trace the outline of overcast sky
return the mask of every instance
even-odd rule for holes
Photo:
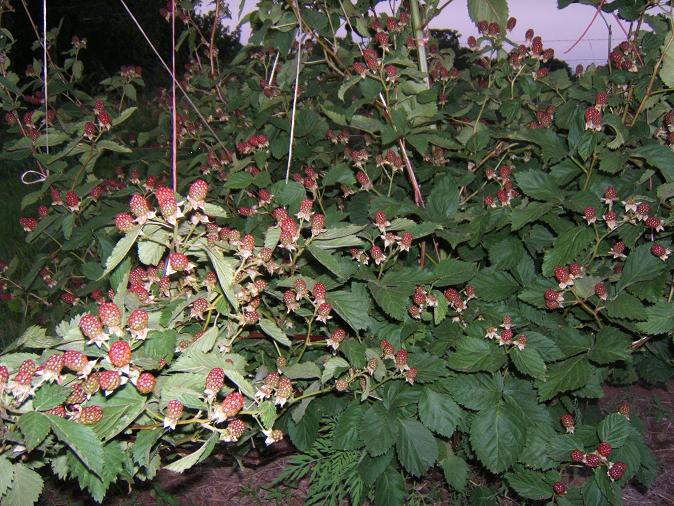
[[[581,42],[572,50],[565,53],[579,37],[594,15],[595,9],[591,6],[575,4],[562,10],[557,10],[557,0],[509,0],[510,14],[518,19],[517,25],[511,37],[522,42],[527,28],[533,28],[543,39],[544,46],[554,48],[556,57],[567,61],[572,68],[579,63],[586,65],[592,63],[605,64],[608,51],[608,29],[601,17],[597,18],[592,27]],[[431,25],[432,28],[454,28],[462,34],[461,40],[465,43],[467,36],[476,34],[476,28],[469,18],[466,0],[454,0]],[[604,14],[606,20],[612,27],[612,43],[613,47],[626,38],[616,19]],[[234,18],[229,26],[236,26],[239,0],[231,0],[230,4]],[[256,0],[245,0],[244,15],[254,9],[256,4]],[[246,41],[250,33],[250,27],[245,24],[242,28],[242,42]],[[628,24],[623,22],[624,29],[629,30]]]

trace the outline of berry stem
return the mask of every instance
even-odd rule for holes
[[[313,315],[308,322],[307,333],[305,338],[304,343],[296,360],[295,361],[296,364],[299,363],[310,341],[312,336],[311,337],[312,326],[315,316],[316,316],[317,308],[316,308]]]
[[[329,387],[324,389],[309,393],[307,393],[297,397],[293,397],[292,399],[288,401],[288,405],[291,405],[304,399],[328,393],[334,390],[334,387]]]

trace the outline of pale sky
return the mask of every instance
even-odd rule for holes
[[[555,51],[555,56],[568,62],[572,69],[579,63],[585,65],[592,63],[605,64],[608,51],[608,29],[604,21],[598,17],[582,41],[572,50],[565,54],[566,50],[571,47],[581,34],[594,15],[596,9],[591,6],[575,4],[562,10],[557,10],[557,0],[509,0],[510,15],[517,17],[517,25],[510,37],[523,42],[525,31],[532,27],[543,39],[544,48],[552,47]],[[431,24],[431,28],[454,28],[462,34],[461,41],[465,43],[467,36],[476,34],[477,29],[468,16],[466,0],[454,0]],[[616,19],[609,15],[604,14],[604,18],[612,27],[612,45],[614,46],[626,38]],[[233,28],[238,22],[239,0],[229,0],[234,19],[229,23]],[[255,8],[256,0],[245,0],[244,15]],[[242,26],[242,42],[246,41],[250,34],[250,28],[247,24]],[[624,30],[629,31],[629,24],[623,21]]]

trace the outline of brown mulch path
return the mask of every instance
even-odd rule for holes
[[[104,502],[105,506],[151,506],[168,505],[191,506],[301,506],[309,484],[303,482],[298,489],[275,489],[269,486],[285,466],[291,448],[287,444],[278,449],[278,456],[270,455],[248,459],[247,467],[242,469],[228,461],[212,459],[182,475],[162,470],[152,484],[143,484],[131,493],[121,490],[113,491]],[[635,485],[628,486],[624,493],[624,506],[674,506],[674,381],[670,381],[665,387],[649,388],[639,385],[626,388],[606,387],[606,396],[601,401],[601,407],[613,411],[623,399],[630,402],[633,412],[639,413],[647,425],[646,442],[654,452],[659,462],[660,467],[657,479],[650,489],[644,491]],[[90,504],[84,495],[73,496],[73,487],[60,486],[46,490],[40,502],[52,506]],[[444,488],[444,480],[439,472],[431,475],[417,487],[419,491],[429,488],[434,490],[435,495],[443,498],[434,503],[439,506],[448,504],[447,494],[437,488]]]

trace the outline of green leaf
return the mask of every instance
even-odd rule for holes
[[[453,378],[449,379],[446,385],[446,389],[459,404],[471,410],[482,410],[497,403],[501,399],[502,393],[501,388],[503,387],[497,383],[496,377],[489,374],[479,373],[477,374],[460,374]]]
[[[61,343],[59,339],[55,340],[46,336],[46,329],[37,325],[32,325],[26,329],[16,343],[16,345],[26,348],[47,348]]]
[[[658,278],[666,269],[668,265],[650,253],[650,244],[643,244],[630,252],[625,262],[621,276],[616,285],[616,291],[620,292],[633,284]]]
[[[602,172],[610,174],[616,174],[623,170],[626,166],[627,158],[622,152],[612,152],[607,150],[601,152],[600,158],[599,169]]]
[[[153,241],[147,240],[147,241],[138,241],[138,258],[143,264],[156,266],[162,259],[166,250],[166,245]]]
[[[615,448],[611,456],[611,461],[624,461],[627,465],[627,470],[624,476],[614,484],[619,491],[621,486],[626,485],[628,481],[646,466],[648,466],[649,462],[653,457],[651,451],[645,443],[643,435],[633,427],[631,427],[627,438],[622,446]]]
[[[185,352],[183,352],[173,364],[170,369],[170,373],[179,372],[188,372],[206,375],[212,369],[216,367],[224,368],[225,372],[230,370],[233,371],[245,372],[246,360],[240,355],[231,353],[227,354],[220,354],[210,353],[193,350],[190,348]]]
[[[674,197],[674,182],[665,183],[657,187],[657,195],[660,200],[665,201],[673,197]]]
[[[429,387],[425,387],[421,395],[419,402],[419,417],[421,421],[426,427],[435,432],[444,436],[449,437],[453,434],[462,416],[461,408],[446,394],[435,391]]]
[[[496,22],[501,26],[501,28],[505,27],[508,17],[508,5],[506,0],[468,0],[468,10],[471,20],[476,24],[481,21]]]
[[[376,457],[372,457],[366,453],[358,465],[358,474],[366,485],[373,485],[389,466],[394,456],[394,451],[389,451],[383,455]]]
[[[606,304],[606,312],[610,317],[631,320],[643,320],[646,314],[646,307],[642,304],[640,300],[627,292],[623,292],[614,299]]]
[[[103,410],[103,419],[95,425],[93,429],[97,436],[103,441],[109,441],[123,431],[141,415],[145,408],[146,400],[145,396],[141,395],[135,388],[127,388],[108,398],[101,406]]]
[[[592,348],[592,341],[591,336],[580,332],[576,329],[567,327],[556,331],[555,339],[555,343],[567,358],[568,357],[585,352]]]
[[[525,436],[524,430],[526,423],[517,407],[507,402],[499,402],[488,407],[475,415],[470,430],[470,442],[478,458],[487,469],[495,473],[501,473],[515,463],[523,447]]]
[[[253,182],[253,176],[249,172],[241,171],[229,175],[228,179],[224,186],[229,189],[239,190],[244,189],[251,185]]]
[[[370,322],[370,318],[368,313],[369,307],[369,299],[364,284],[354,284],[351,291],[340,291],[328,292],[326,296],[327,300],[332,306],[334,311],[356,331],[367,328]]]
[[[581,299],[587,299],[594,295],[594,288],[597,283],[601,281],[601,278],[592,276],[584,276],[574,281],[574,290],[577,297]]]
[[[342,257],[310,244],[306,249],[315,259],[341,280],[347,280],[353,273],[355,269],[355,262],[347,260]]]
[[[374,79],[369,79],[361,79],[359,83],[359,87],[362,94],[365,99],[370,99],[375,97],[381,92],[382,88],[381,83]]]
[[[366,405],[357,403],[351,403],[341,414],[335,428],[333,435],[333,444],[336,449],[345,450],[352,450],[361,447],[362,443],[359,439],[359,428],[364,414],[366,410]]]
[[[537,200],[558,202],[564,200],[563,191],[557,185],[551,176],[540,170],[529,169],[531,170],[516,173],[515,178],[518,185],[525,194]]]
[[[100,150],[107,150],[119,153],[132,153],[132,150],[125,146],[113,141],[105,139],[106,140],[100,140],[95,146]],[[51,136],[50,134],[50,145],[51,143]]]
[[[261,318],[259,322],[260,327],[263,331],[265,333],[271,337],[280,344],[284,346],[291,347],[291,341],[283,331],[271,320],[265,318]]]
[[[147,466],[150,461],[150,457],[152,449],[159,439],[163,434],[163,430],[159,429],[154,429],[152,430],[141,430],[136,433],[137,434],[131,453],[134,462],[141,466]]]
[[[33,402],[33,409],[40,411],[48,410],[64,403],[70,394],[70,389],[57,384],[43,384],[36,392]]]
[[[349,123],[352,127],[373,134],[381,130],[382,124],[381,122],[371,117],[359,114],[354,114]]]
[[[119,114],[116,118],[112,120],[112,126],[116,126],[122,123],[128,119],[132,114],[134,114],[137,109],[137,107],[133,106],[135,107],[131,107],[127,108]]]
[[[449,309],[449,305],[447,300],[442,293],[437,290],[433,292],[437,300],[437,305],[433,309],[433,321],[436,326],[440,324],[446,317]]]
[[[526,254],[523,244],[517,237],[509,236],[497,242],[490,246],[489,255],[489,259],[492,267],[496,269],[511,269],[517,266],[520,261]]]
[[[207,246],[205,250],[215,269],[219,284],[231,305],[236,309],[238,306],[238,300],[235,295],[233,286],[234,282],[234,259],[224,257],[221,252]]]
[[[110,484],[116,481],[118,476],[122,473],[126,465],[130,465],[130,461],[120,441],[112,441],[104,446],[103,481],[106,491]]]
[[[177,473],[181,473],[202,461],[212,452],[219,438],[218,432],[213,432],[207,441],[198,449],[194,452],[186,456],[179,459],[164,467],[164,469],[172,471]]]
[[[433,188],[430,193],[426,209],[429,219],[434,222],[442,224],[447,222],[454,214],[457,211],[459,203],[459,186],[453,178],[449,176],[445,176],[434,183]]]
[[[639,331],[651,335],[673,332],[674,326],[674,304],[660,301],[654,305],[647,308],[645,314],[646,321],[637,323],[636,326]]]
[[[373,298],[379,307],[391,317],[397,320],[405,320],[409,303],[409,293],[402,292],[402,289],[393,289],[379,285],[375,282],[369,282],[368,287]]]
[[[270,401],[263,401],[259,406],[260,418],[264,427],[268,430],[272,429],[273,425],[277,418],[277,414],[275,405]]]
[[[519,290],[519,285],[515,279],[509,273],[492,268],[488,268],[480,271],[471,283],[475,287],[476,291],[479,295],[480,299],[490,302],[504,300]]]
[[[566,356],[560,349],[556,343],[551,339],[537,332],[528,331],[526,334],[528,338],[528,342],[527,346],[535,348],[544,359],[547,362],[559,360]]]
[[[522,350],[516,347],[512,348],[511,352],[509,355],[515,366],[521,373],[542,381],[546,381],[546,376],[547,368],[541,356],[536,349],[530,346],[527,346]]]
[[[121,464],[124,459],[124,455],[120,448],[118,443],[114,443],[109,446],[110,452],[104,450],[103,456],[104,460],[101,464],[104,476],[100,477],[93,473],[81,462],[76,455],[69,451],[65,457],[67,471],[71,478],[76,478],[81,488],[89,492],[93,499],[98,502],[102,502],[112,479],[113,481],[121,469]]]
[[[525,447],[519,458],[519,462],[536,469],[547,470],[557,467],[558,463],[553,459],[554,457],[550,450],[553,440],[559,436],[549,423],[536,423],[529,426]],[[563,453],[565,458],[568,452]]]
[[[99,279],[101,279],[111,272],[126,256],[137,239],[142,229],[141,227],[138,227],[127,234],[119,240],[106,260],[104,272]]]
[[[629,359],[630,355],[630,347],[631,341],[628,335],[613,327],[605,326],[595,335],[595,342],[589,354],[590,360],[602,365]]]
[[[579,257],[590,245],[594,238],[594,233],[592,228],[585,226],[581,226],[572,228],[560,235],[556,240],[552,248],[545,252],[542,271],[545,276],[552,276],[555,267],[562,265],[566,265],[579,259]]]
[[[629,435],[630,425],[626,417],[619,413],[612,413],[602,420],[597,429],[597,433],[600,440],[607,442],[614,448],[618,448],[624,445]]]
[[[460,492],[464,490],[468,480],[469,468],[466,462],[461,458],[451,453],[440,462],[442,467],[444,476],[447,483],[451,488]]]
[[[473,262],[467,262],[451,258],[447,258],[432,266],[432,271],[434,278],[434,285],[440,287],[462,284],[471,279],[474,275],[477,268],[477,264]]]
[[[407,497],[407,493],[405,485],[405,480],[401,473],[392,467],[388,467],[381,475],[377,481],[375,486],[374,501],[375,506],[402,506]]]
[[[308,409],[300,420],[296,422],[291,419],[288,423],[288,433],[293,444],[297,448],[302,451],[307,451],[312,446],[318,435],[320,424],[320,417],[317,411],[312,409]]]
[[[34,411],[23,414],[18,420],[17,424],[21,432],[24,436],[24,442],[28,451],[32,451],[36,447],[46,438],[50,431],[50,424],[48,418],[44,414]]]
[[[103,470],[103,448],[101,442],[96,436],[92,428],[64,419],[54,415],[47,415],[53,432],[56,437],[73,451],[86,467],[98,476],[102,476]]]
[[[361,80],[361,76],[354,76],[347,80],[339,87],[337,95],[340,100],[344,101],[345,94],[350,88],[356,84]]]
[[[317,364],[313,362],[307,361],[301,363],[293,364],[283,369],[283,374],[287,376],[291,379],[304,379],[321,378],[321,373]]]
[[[368,409],[363,416],[360,426],[360,436],[365,443],[367,449],[370,455],[374,457],[384,454],[392,447],[396,440],[396,436],[400,429],[398,420],[380,404],[375,404]]]
[[[314,240],[315,242],[328,241],[352,236],[362,231],[366,227],[362,225],[358,225],[350,224],[345,226],[333,227],[329,228]]]
[[[13,483],[14,473],[15,469],[12,463],[8,460],[6,456],[2,455],[0,458],[0,497],[2,497]]]
[[[537,386],[540,400],[545,401],[551,399],[560,392],[575,390],[582,387],[588,383],[592,375],[592,368],[589,364],[585,356],[581,355],[551,365],[548,370],[548,378],[546,382],[537,381]]]
[[[514,231],[521,229],[524,225],[538,220],[550,211],[553,206],[549,204],[536,202],[528,202],[530,203],[523,204],[519,207],[512,209],[511,216],[511,230]]]
[[[674,182],[674,152],[668,147],[658,143],[652,143],[650,144],[644,145],[634,150],[631,154],[631,157],[644,158],[648,164],[659,169],[661,172],[666,182]]]
[[[228,217],[227,211],[221,207],[217,205],[212,203],[206,202],[204,205],[204,214],[210,217],[219,217],[224,218]]]
[[[622,505],[622,491],[618,483],[616,483],[609,477],[607,472],[603,472],[603,470],[597,469],[594,474],[594,479],[599,490],[600,490],[603,497],[610,505]],[[630,465],[628,462],[628,470],[632,470]]]
[[[44,483],[39,474],[21,463],[14,464],[14,472],[11,489],[6,494],[3,498],[0,504],[3,506],[31,506],[36,503],[42,491]]]
[[[325,364],[323,373],[321,377],[321,382],[325,383],[343,371],[349,368],[350,364],[345,360],[343,358],[338,356],[334,356],[329,359]]]
[[[615,138],[607,144],[607,148],[614,150],[623,145],[629,136],[629,132],[623,123],[621,118],[613,114],[605,114],[603,118],[604,124],[611,127],[615,133]]]
[[[406,419],[399,422],[400,429],[397,440],[396,445],[397,454],[400,462],[407,471],[414,476],[419,477],[423,475],[429,468],[435,464],[438,456],[438,446],[435,439],[430,431],[426,427],[416,420],[410,419]]]
[[[552,482],[546,478],[544,473],[523,469],[516,472],[505,473],[505,477],[509,484],[518,494],[524,498],[535,500],[544,500],[553,496]]]
[[[596,481],[595,476],[589,476],[586,480],[582,488],[582,501],[584,505],[591,506],[614,506],[614,503],[609,502],[608,498],[604,496]]]
[[[465,372],[472,372],[483,371],[494,372],[500,368],[506,361],[506,357],[502,349],[493,345],[490,341],[466,336],[461,339],[455,352],[451,354],[447,362],[448,366],[453,369]]]
[[[559,135],[555,133],[552,129],[528,129],[517,132],[508,133],[509,138],[531,142],[537,144],[541,149],[541,156],[546,163],[555,162],[564,158],[568,155],[568,148],[566,144]],[[470,0],[479,3],[481,0]]]
[[[659,72],[659,75],[661,79],[668,88],[674,88],[674,32],[670,32],[665,40],[661,50],[663,57],[662,65]]]

